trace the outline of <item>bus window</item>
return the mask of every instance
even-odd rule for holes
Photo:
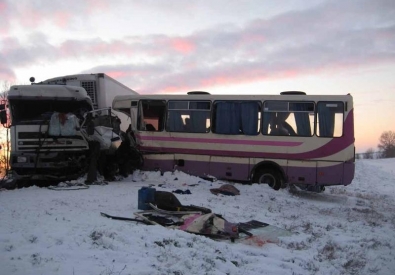
[[[344,102],[318,102],[317,107],[317,136],[324,137],[341,137],[343,134],[344,105]]]
[[[137,125],[138,130],[147,131],[163,131],[164,127],[163,121],[165,116],[165,101],[157,100],[141,100],[139,105],[139,109]]]
[[[233,101],[218,101],[214,103],[213,122],[213,132],[219,134],[225,134],[236,135],[240,134],[249,135],[257,135],[260,131],[259,127],[261,103],[257,101],[243,101],[239,102]]]
[[[310,102],[299,102],[277,101],[264,101],[263,120],[263,128],[262,133],[265,135],[275,135],[306,136],[312,136],[314,131],[314,103]]]
[[[168,108],[167,125],[166,130],[169,132],[178,132],[201,133],[208,133],[210,130],[210,119],[211,101],[168,101]]]

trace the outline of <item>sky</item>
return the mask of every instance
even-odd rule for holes
[[[319,274],[332,275],[347,274],[370,275],[393,275],[395,268],[395,169],[395,159],[357,160],[354,182],[347,186],[329,186],[322,194],[284,189],[276,191],[266,185],[232,183],[241,192],[238,196],[214,195],[209,189],[221,187],[225,182],[221,181],[211,182],[179,172],[146,172],[136,171],[127,178],[104,185],[91,185],[88,189],[72,190],[65,186],[64,191],[33,187],[10,190],[0,189],[0,264],[2,274],[12,275],[41,274],[128,275],[132,274],[147,275],[171,274],[186,275],[199,274],[265,275],[314,275]],[[101,216],[99,212],[135,219],[134,213],[138,211],[138,191],[144,186],[150,186],[159,191],[189,190],[191,194],[174,194],[183,205],[195,205],[208,208],[233,223],[257,220],[271,225],[260,230],[251,230],[252,239],[241,233],[235,243],[214,240],[182,231],[183,227],[174,229],[164,227],[110,219]],[[84,183],[83,178],[68,184]]]
[[[352,94],[354,99],[356,148],[357,152],[363,152],[370,147],[376,149],[382,131],[395,130],[395,0],[342,0],[338,1],[324,0],[309,1],[297,0],[270,1],[250,0],[183,1],[179,0],[154,1],[150,0],[86,0],[54,1],[22,0],[18,1],[0,0],[0,81],[12,84],[27,84],[32,75],[38,81],[63,75],[83,73],[106,73],[141,94],[156,93],[185,93],[191,90],[203,90],[215,94],[276,94],[288,90],[300,90],[310,94]]]

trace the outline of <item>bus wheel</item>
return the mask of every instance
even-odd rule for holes
[[[263,184],[267,184],[272,188],[275,190],[279,190],[281,188],[282,184],[282,180],[280,175],[276,170],[265,168],[256,171],[253,180],[254,183]]]

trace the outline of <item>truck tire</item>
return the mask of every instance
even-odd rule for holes
[[[279,190],[281,188],[282,184],[282,178],[280,174],[277,170],[270,168],[262,168],[257,170],[254,174],[253,181],[254,183],[263,184],[267,184],[272,188],[275,190]]]

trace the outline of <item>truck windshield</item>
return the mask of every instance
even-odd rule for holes
[[[92,108],[87,102],[83,101],[71,101],[37,100],[10,100],[9,104],[11,112],[12,120],[12,124],[41,124],[47,121],[49,121],[53,112],[66,113],[71,113],[75,114],[78,118],[82,119],[82,115],[87,111],[93,110]]]

